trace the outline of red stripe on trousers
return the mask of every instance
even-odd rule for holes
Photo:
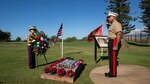
[[[113,67],[112,71],[112,75],[115,76],[116,76],[116,66],[117,68],[116,63],[116,59],[117,61],[116,54],[116,50],[113,50],[112,56],[113,54],[112,59],[112,64],[113,62],[112,67]],[[117,40],[115,38],[113,41],[113,47],[115,47],[117,42]]]

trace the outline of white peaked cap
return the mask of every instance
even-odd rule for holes
[[[29,30],[34,29],[36,29],[36,26],[29,26]]]
[[[108,16],[113,16],[117,17],[118,15],[118,14],[114,12],[110,12],[109,11]]]

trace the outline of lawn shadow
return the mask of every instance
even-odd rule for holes
[[[88,64],[80,64],[76,70],[74,71],[76,72],[74,77],[74,81],[76,81],[78,79],[85,68],[85,66]]]
[[[126,42],[131,45],[138,46],[150,47],[150,45],[149,44],[145,44],[133,42]]]
[[[109,60],[109,56],[101,56],[99,60],[96,61],[96,65],[100,60]],[[118,56],[117,59],[119,59]]]
[[[101,57],[95,62],[97,63],[102,60],[109,60],[109,56],[107,55],[108,56],[104,55],[109,51],[104,50],[106,51],[103,51],[103,56],[99,56]]]
[[[100,59],[99,59],[95,62],[97,63],[101,60],[109,60],[109,56],[101,56]]]
[[[79,54],[85,51],[79,51],[77,52],[66,53],[67,55],[74,54]]]
[[[4,84],[4,82],[0,82],[0,84]]]
[[[56,62],[58,60],[54,61],[42,64],[38,65],[37,67],[43,66]]]

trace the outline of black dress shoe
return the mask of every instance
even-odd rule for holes
[[[116,77],[118,76],[113,76],[113,75],[109,73],[105,73],[105,77]]]
[[[105,73],[105,77],[111,77],[113,76],[109,73]]]
[[[35,69],[35,67],[28,67],[31,69]]]
[[[116,66],[119,66],[119,61],[117,61],[116,64]]]

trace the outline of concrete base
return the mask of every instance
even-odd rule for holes
[[[118,69],[117,72],[118,70],[117,75],[118,73],[117,77],[110,78],[106,77],[105,77],[104,73],[107,73],[109,70],[109,66],[107,65],[99,67],[98,67],[94,69],[90,72],[90,77],[95,84],[149,84],[150,82],[150,68],[140,66],[132,65],[122,65],[120,64],[117,69]]]

